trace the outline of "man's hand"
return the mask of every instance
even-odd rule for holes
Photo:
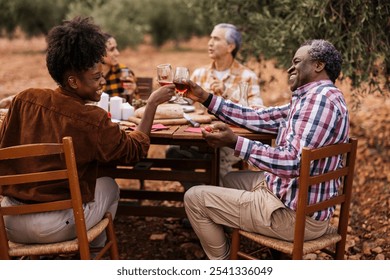
[[[184,94],[184,97],[192,99],[193,101],[202,103],[208,99],[209,93],[207,92],[202,88],[194,82],[190,80],[183,80],[182,82],[187,85],[189,86],[189,90]]]
[[[226,146],[234,149],[237,141],[238,137],[230,128],[227,124],[223,123],[216,123],[216,124],[202,128],[202,134],[204,138],[211,147],[215,148],[222,147]]]

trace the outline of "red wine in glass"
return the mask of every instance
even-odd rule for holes
[[[173,83],[175,84],[176,89],[178,92],[179,93],[182,95],[189,89],[189,86],[184,84],[183,83],[178,81],[174,81]]]
[[[188,104],[188,102],[183,98],[183,94],[189,90],[189,86],[186,85],[182,83],[182,80],[188,80],[190,76],[188,67],[177,66],[175,70],[175,73],[173,81],[176,87],[177,98],[174,102],[178,104]]]

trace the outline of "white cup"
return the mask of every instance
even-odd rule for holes
[[[132,106],[127,102],[121,105],[122,119],[123,120],[128,120],[129,118],[130,117],[134,115],[134,107]]]
[[[111,118],[113,119],[120,120],[122,116],[121,115],[121,106],[123,102],[123,100],[122,98],[118,96],[115,96],[110,98],[110,108]]]
[[[109,108],[109,96],[108,94],[103,92],[101,96],[101,98],[97,105],[108,112]]]

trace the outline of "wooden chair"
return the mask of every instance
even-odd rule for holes
[[[143,100],[147,100],[153,90],[153,78],[151,77],[137,77],[137,82],[136,80],[137,88],[137,92],[138,98],[142,99]]]
[[[52,170],[52,171],[7,175],[0,176],[0,185],[4,185],[19,184],[37,182],[48,182],[58,180],[68,180],[70,190],[71,198],[66,200],[33,204],[24,204],[16,206],[0,207],[0,259],[11,259],[28,256],[32,258],[37,258],[44,255],[62,255],[79,253],[80,259],[90,259],[91,253],[89,243],[105,230],[107,235],[107,241],[104,247],[97,250],[95,259],[100,259],[103,255],[109,251],[111,259],[118,259],[119,257],[117,244],[111,215],[108,212],[101,221],[89,230],[86,229],[80,189],[72,139],[71,137],[63,137],[63,143],[46,143],[22,145],[0,149],[0,161],[50,155],[58,155],[65,160],[65,169]],[[62,242],[43,244],[22,244],[9,241],[7,235],[4,222],[4,216],[11,215],[17,215],[60,210],[73,209],[76,226],[77,239]]]
[[[245,237],[261,245],[283,253],[292,256],[292,259],[302,259],[304,255],[319,250],[323,251],[337,259],[344,259],[345,248],[350,205],[353,179],[357,147],[357,140],[352,138],[348,143],[337,144],[325,147],[314,149],[303,148],[301,162],[301,166],[299,178],[299,194],[296,215],[296,222],[294,232],[294,242],[285,241],[255,233],[251,233],[238,229],[233,230],[232,236],[231,259],[236,259],[239,257],[246,259],[257,259],[250,254],[240,251],[240,236]],[[322,236],[314,240],[304,241],[305,220],[306,216],[317,211],[327,208],[334,205],[340,205],[340,211],[339,220],[336,228],[330,225],[326,233]],[[314,204],[307,205],[308,190],[311,185],[336,179],[342,177],[342,184],[340,187],[338,195],[326,201]],[[315,160],[336,156],[341,154],[346,155],[344,167],[339,169],[315,176],[310,175],[311,162]],[[331,250],[327,247],[336,246]]]

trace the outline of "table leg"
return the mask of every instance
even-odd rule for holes
[[[220,150],[221,149],[217,148],[215,150],[214,148],[214,153],[212,153],[211,164],[212,167],[211,172],[211,184],[217,186],[219,186],[220,162]]]

